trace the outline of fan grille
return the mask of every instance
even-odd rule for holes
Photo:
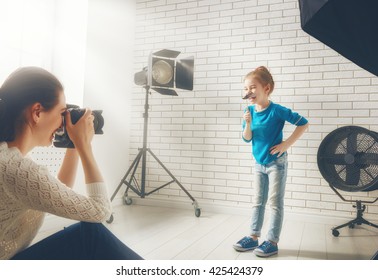
[[[350,126],[337,129],[332,132],[324,139],[319,148],[318,153],[318,163],[319,169],[325,179],[335,187],[347,191],[369,191],[378,187],[378,148],[377,133],[368,130],[360,127]]]

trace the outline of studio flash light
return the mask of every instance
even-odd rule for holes
[[[136,85],[147,86],[151,89],[164,95],[169,95],[178,96],[176,89],[193,90],[194,57],[189,57],[182,59],[178,59],[180,52],[178,51],[164,49],[159,51],[151,53],[148,60],[148,66],[143,68],[143,70],[134,74],[134,81]]]
[[[129,189],[141,198],[144,198],[174,183],[191,199],[194,207],[196,217],[201,216],[201,209],[195,199],[173,174],[153,152],[148,146],[148,124],[149,96],[153,90],[163,95],[177,96],[176,89],[193,90],[194,57],[189,57],[182,59],[176,59],[181,52],[164,49],[150,54],[148,60],[148,66],[144,67],[143,70],[134,74],[134,81],[136,85],[144,86],[145,92],[145,101],[143,117],[144,118],[143,129],[143,147],[138,149],[139,151],[129,168],[117,187],[110,199],[112,201],[122,186],[126,184],[126,189],[123,196],[124,201],[126,205],[132,205],[132,198],[128,195]],[[172,180],[150,190],[146,190],[147,164],[147,156],[148,154],[162,167]],[[110,223],[113,221],[113,214],[107,222]],[[140,172],[137,171],[140,166]],[[140,173],[140,179],[138,176]]]

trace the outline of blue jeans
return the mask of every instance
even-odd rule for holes
[[[284,198],[287,173],[287,167],[288,163],[287,158],[287,153],[285,153],[269,164],[263,165],[256,163],[255,173],[255,192],[254,203],[252,211],[251,226],[251,235],[261,236],[261,229],[263,225],[266,205],[268,198],[268,194],[270,194],[270,200],[271,212],[270,223],[266,239],[273,242],[278,242],[282,227],[284,210]]]
[[[124,244],[115,236],[101,223],[97,223],[79,222],[68,227],[46,238],[18,253],[11,259],[18,260],[140,260],[142,258]]]

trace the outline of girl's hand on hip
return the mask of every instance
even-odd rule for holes
[[[271,155],[278,154],[278,158],[279,157],[288,150],[290,146],[284,141],[282,142],[281,143],[270,148],[270,153]]]

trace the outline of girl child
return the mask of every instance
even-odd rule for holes
[[[244,251],[253,250],[256,255],[262,257],[267,257],[278,253],[278,243],[282,227],[284,210],[284,197],[287,172],[287,162],[288,158],[287,151],[302,135],[309,125],[307,119],[295,112],[270,100],[270,96],[274,89],[274,82],[271,74],[266,67],[260,66],[245,76],[244,81],[244,99],[248,99],[251,104],[245,111],[243,117],[243,130],[242,137],[244,141],[252,143],[252,152],[256,163],[255,170],[255,192],[250,231],[250,235],[243,238],[233,245],[234,249],[238,251]],[[270,201],[271,209],[270,222],[265,241],[259,245],[258,239],[261,235],[261,229],[263,225],[266,204],[268,200],[268,193]],[[283,128],[286,121],[296,126],[292,134],[283,142]]]

